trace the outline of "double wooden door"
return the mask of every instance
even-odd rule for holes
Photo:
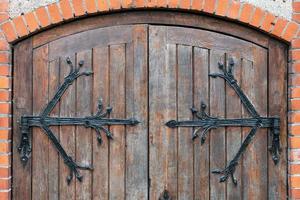
[[[219,33],[198,29],[170,26],[140,24],[142,25],[125,25],[94,29],[67,36],[36,47],[30,39],[15,45],[14,77],[13,182],[13,199],[125,199],[132,200],[149,199],[158,200],[166,189],[172,199],[188,200],[193,199],[285,199],[287,181],[286,148],[286,53],[284,46],[276,42],[271,42],[269,49],[253,43]],[[135,126],[112,125],[107,128],[113,133],[113,140],[108,140],[102,132],[103,143],[98,145],[96,131],[82,126],[52,126],[51,128],[65,150],[78,164],[93,165],[93,171],[79,170],[83,178],[82,183],[75,179],[68,185],[65,178],[69,175],[69,170],[49,139],[39,127],[33,128],[31,141],[32,145],[31,157],[25,166],[21,163],[17,150],[20,140],[19,120],[22,115],[38,115],[56,92],[57,87],[62,84],[70,69],[66,61],[67,56],[76,66],[82,59],[85,63],[80,71],[94,71],[92,76],[78,78],[68,89],[50,116],[63,117],[80,117],[91,116],[97,111],[98,99],[102,97],[104,106],[110,105],[113,109],[109,118],[137,118],[141,123]],[[194,107],[200,109],[202,101],[207,105],[207,110],[211,116],[226,118],[241,118],[249,116],[235,92],[221,79],[209,78],[210,73],[219,72],[218,61],[227,65],[229,58],[233,58],[235,65],[233,72],[239,84],[261,116],[281,116],[281,140],[282,150],[279,164],[275,166],[268,151],[271,139],[267,129],[260,129],[242,157],[235,173],[239,183],[236,187],[229,178],[226,183],[219,183],[220,176],[210,173],[213,169],[225,167],[237,152],[240,146],[250,129],[241,127],[221,128],[211,130],[205,143],[201,145],[200,139],[192,140],[193,128],[169,128],[164,124],[170,120],[188,120],[194,118],[189,108]]]

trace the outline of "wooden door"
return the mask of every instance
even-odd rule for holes
[[[223,34],[201,29],[172,26],[150,25],[140,23],[136,25],[124,25],[107,27],[88,30],[68,35],[49,42],[42,42],[42,37],[46,41],[54,35],[38,37],[38,42],[30,38],[15,45],[13,91],[14,95],[13,142],[13,199],[87,199],[136,200],[145,199],[158,200],[166,190],[172,199],[184,200],[195,199],[286,199],[287,193],[286,89],[286,46],[270,38],[261,45]],[[17,148],[20,142],[20,117],[24,115],[39,115],[64,81],[70,70],[65,58],[69,58],[78,67],[80,60],[84,61],[81,71],[93,71],[93,75],[80,77],[70,86],[49,116],[54,117],[84,117],[96,114],[98,105],[98,99],[102,97],[104,107],[109,105],[113,108],[110,118],[128,119],[133,117],[141,122],[135,126],[114,125],[106,127],[113,133],[113,140],[109,140],[102,134],[102,145],[98,144],[96,130],[80,126],[51,126],[51,129],[68,154],[79,164],[92,165],[93,171],[79,170],[84,179],[80,182],[74,178],[69,186],[65,180],[69,174],[69,170],[49,139],[40,127],[33,128],[31,136],[32,150],[30,159],[26,165],[21,164]],[[215,169],[222,169],[232,160],[251,128],[232,127],[212,129],[208,134],[206,141],[201,145],[200,137],[192,141],[193,128],[168,128],[165,123],[171,120],[190,120],[194,118],[189,108],[193,107],[200,109],[202,101],[207,105],[206,110],[210,116],[222,118],[244,118],[249,116],[239,97],[224,80],[211,78],[208,74],[219,72],[218,62],[228,66],[231,57],[235,62],[233,73],[241,87],[261,116],[281,116],[281,150],[280,161],[276,167],[268,150],[272,141],[271,132],[263,128],[258,130],[253,140],[240,160],[235,173],[238,183],[236,187],[229,178],[226,183],[219,183],[220,176],[210,172]]]
[[[148,153],[147,120],[147,28],[143,25],[136,26],[120,26],[91,30],[66,37],[33,49],[31,39],[19,44],[16,48],[16,53],[14,77],[16,81],[14,85],[14,145],[14,180],[13,199],[34,199],[38,200],[69,199],[147,199],[148,193]],[[113,134],[113,140],[109,140],[103,135],[102,145],[98,144],[95,131],[83,126],[56,126],[50,127],[68,154],[79,164],[93,165],[93,171],[79,170],[84,179],[80,182],[74,178],[68,186],[66,179],[69,174],[69,170],[66,166],[49,139],[40,128],[33,128],[32,137],[32,150],[31,157],[24,168],[16,151],[20,140],[18,121],[21,115],[39,115],[49,100],[56,92],[58,85],[62,84],[70,69],[66,61],[67,56],[78,68],[78,64],[81,60],[85,61],[81,71],[93,71],[93,75],[80,77],[67,90],[51,115],[58,117],[81,117],[90,116],[96,113],[98,99],[102,97],[104,106],[110,105],[113,109],[110,115],[111,118],[137,118],[141,123],[134,127],[119,125],[108,127]]]
[[[235,172],[238,182],[236,187],[229,178],[226,183],[219,183],[220,176],[210,173],[215,169],[224,169],[237,152],[243,140],[250,133],[250,128],[233,127],[212,129],[209,133],[206,142],[201,145],[200,139],[192,140],[193,128],[185,128],[171,129],[163,124],[170,120],[190,120],[194,118],[189,108],[194,107],[200,109],[203,101],[207,106],[206,110],[210,116],[222,118],[241,118],[249,116],[246,110],[242,105],[240,98],[222,79],[214,79],[208,74],[219,72],[218,62],[227,64],[232,57],[235,63],[233,73],[241,87],[261,116],[281,116],[281,143],[286,150],[286,76],[286,53],[283,47],[273,44],[269,50],[260,46],[232,37],[208,31],[188,28],[165,26],[150,26],[149,31],[149,157],[150,199],[158,199],[164,190],[167,190],[173,199],[286,199],[286,151],[282,151],[279,165],[275,167],[267,150],[271,139],[266,129],[259,129],[255,137],[244,154]]]

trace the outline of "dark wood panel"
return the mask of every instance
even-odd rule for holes
[[[176,45],[166,45],[166,27],[152,27],[149,28],[149,110],[152,112],[149,112],[149,163],[150,189],[150,200],[157,200],[161,194],[165,189],[169,191],[172,198],[177,199],[177,165],[177,130],[167,128],[164,124],[171,119],[176,119],[176,109],[177,111],[176,102],[177,97],[176,92],[176,55]]]
[[[111,117],[116,118],[126,118],[126,96],[125,92],[126,84],[126,78],[125,74],[126,70],[126,57],[125,44],[121,44],[117,45],[110,45],[110,83],[109,87],[110,93],[110,103],[113,108],[113,113],[112,111]],[[126,128],[122,125],[111,126],[110,130],[113,134],[114,139],[110,143],[110,149],[109,147],[110,156],[109,191],[109,199],[113,200],[116,199],[125,199],[125,176],[126,162],[125,164],[126,156],[125,142],[126,140]]]
[[[49,148],[48,152],[49,160],[49,170],[48,175],[49,193],[48,195],[50,200],[55,200],[59,199],[59,156],[57,151],[51,143],[48,147]],[[59,59],[58,59],[49,63],[49,76],[48,80],[49,90],[48,101],[52,99],[56,92],[60,82],[60,78],[59,73],[60,70],[59,65],[60,67]],[[50,114],[50,116],[57,117],[59,116],[59,111],[60,107],[58,102],[58,104],[53,110]],[[55,126],[57,127],[51,127],[51,129],[56,137],[59,138],[59,127]]]
[[[49,140],[45,133],[40,128],[36,127],[32,130],[32,187],[32,200],[48,199],[49,185],[48,178],[49,180],[49,153],[48,155],[49,147]],[[49,82],[48,49],[48,45],[44,45],[33,52],[33,102],[33,115],[39,115],[42,111],[42,110],[48,102]]]
[[[287,50],[284,45],[276,41],[270,41],[269,59],[268,82],[268,90],[269,102],[268,111],[269,116],[280,116],[281,123],[280,138],[280,143],[282,150],[280,154],[280,162],[275,166],[271,155],[269,155],[268,170],[268,184],[269,194],[268,198],[273,200],[278,199],[287,199],[287,164],[288,166],[287,159],[287,115],[286,117],[287,109],[287,70],[288,68],[286,60],[287,60]],[[269,141],[268,145],[271,146],[272,138],[269,133]]]
[[[17,200],[20,199],[28,200],[31,199],[31,174],[32,176],[31,165],[32,161],[33,160],[29,159],[26,166],[23,165],[20,160],[20,156],[17,148],[20,143],[20,117],[23,115],[28,115],[32,114],[32,49],[32,39],[28,39],[14,47],[14,66],[13,75],[14,79],[13,90],[13,135],[12,133],[13,147],[12,149],[13,153],[13,184],[12,191],[13,199]]]
[[[103,141],[101,145],[97,142],[97,135],[93,134],[92,138],[93,148],[93,168],[94,166],[93,175],[93,199],[99,199],[108,200],[109,190],[109,168],[110,170],[109,161],[109,148],[110,140],[102,133],[101,137]],[[93,109],[94,113],[97,110],[99,97],[101,98],[104,106],[109,105],[109,46],[98,46],[93,49],[93,73],[94,71],[93,80]]]
[[[92,109],[92,78],[89,76],[81,76],[76,82],[76,114],[78,117],[87,116],[91,115]],[[92,135],[91,129],[83,126],[76,126],[76,161],[82,165],[87,166],[92,166]],[[89,170],[81,170],[81,175],[84,177],[80,183],[77,179],[76,181],[76,199],[91,199],[92,193],[91,194],[92,188],[92,172]],[[92,70],[92,53],[91,49],[86,51],[78,52],[76,58],[77,68],[79,63],[77,62],[84,61],[84,64],[80,71],[87,72]]]
[[[193,118],[189,109],[193,103],[193,78],[192,55],[192,47],[188,46],[178,45],[178,53],[177,57],[178,61],[177,74],[177,112],[178,120],[189,120]],[[186,128],[178,128],[178,192],[178,199],[184,200],[185,199],[193,199],[193,190],[194,192],[193,183],[193,161],[192,157],[193,153],[193,142],[191,139],[192,129]]]
[[[68,186],[67,179],[70,173],[68,168],[65,164],[63,160],[60,155],[59,170],[59,177],[60,175],[59,184],[59,195],[60,199],[68,199],[72,200],[75,199],[75,183],[74,179]],[[60,102],[60,116],[69,117],[76,117],[76,84],[73,83],[64,94]],[[60,142],[68,154],[73,158],[75,158],[76,135],[74,126],[60,126]],[[69,74],[70,68],[67,63],[65,57],[60,58],[60,80],[62,80]],[[70,60],[75,64],[75,54],[71,54],[73,55],[69,55]]]
[[[200,199],[205,200],[210,198],[210,187],[206,187],[210,184],[210,171],[209,167],[210,163],[209,159],[210,139],[211,138],[207,137],[206,144],[201,145],[201,141],[198,137],[194,142],[194,199]],[[195,108],[200,109],[201,107],[201,103],[204,102],[209,103],[209,76],[208,78],[209,70],[209,50],[205,49],[202,49],[198,47],[194,47],[193,56],[193,66],[194,64],[193,79],[194,85],[193,89],[194,97],[194,104]]]
[[[226,164],[227,166],[237,153],[242,143],[242,127],[226,127]],[[237,94],[231,87],[226,84],[226,118],[242,118],[242,106],[241,101]],[[243,177],[242,178],[242,173],[241,169],[242,161],[240,161],[238,166],[236,167],[235,174],[238,180],[238,184],[235,186],[231,179],[228,180],[227,185],[227,199],[242,199],[242,186],[241,182]],[[240,84],[242,80],[242,68],[241,57],[240,52],[234,52],[227,54],[227,69],[229,66],[229,59],[233,59],[235,64],[233,71],[235,79],[237,80],[238,84]]]
[[[216,129],[212,129],[209,134],[210,134],[210,171],[217,169],[223,169],[226,164],[226,157],[225,128],[221,127]],[[221,118],[225,118],[225,97],[226,93],[225,88],[225,83],[223,79],[217,78],[210,78],[210,101],[209,103],[211,116],[216,116]],[[219,184],[219,175],[211,174],[210,187],[210,199],[217,200],[226,199],[226,184]],[[219,72],[218,62],[225,63],[225,52],[217,50],[210,50],[210,73],[214,73]]]
[[[148,199],[148,121],[148,58],[148,46],[147,35],[148,31],[146,25],[141,25],[133,28],[133,42],[129,44],[126,44],[126,117],[130,118],[134,117],[141,122],[138,126],[127,126],[126,131],[126,199]]]

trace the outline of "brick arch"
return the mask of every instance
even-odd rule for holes
[[[125,10],[161,8],[170,9],[177,9],[181,10],[208,14],[239,22],[263,31],[284,41],[289,42],[298,34],[299,27],[297,23],[278,17],[271,13],[253,5],[248,3],[241,3],[235,0],[169,0],[167,4],[167,0],[85,0],[61,0],[57,3],[54,3],[49,5],[40,7],[33,11],[9,20],[2,24],[1,28],[6,36],[7,41],[11,43],[19,39],[30,35],[51,26],[67,21],[73,20],[84,16],[105,13],[112,11]]]

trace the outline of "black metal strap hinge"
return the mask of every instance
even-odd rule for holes
[[[252,118],[232,119],[222,119],[215,117],[211,117],[205,112],[206,106],[203,102],[200,111],[194,108],[191,108],[191,112],[196,119],[192,120],[180,121],[172,120],[166,123],[167,126],[171,128],[182,127],[195,127],[192,138],[193,140],[199,137],[199,133],[202,129],[201,136],[201,145],[205,142],[207,135],[211,129],[215,129],[221,127],[231,127],[233,126],[250,127],[252,128],[250,132],[244,140],[236,155],[223,170],[213,170],[212,173],[218,174],[222,174],[219,182],[225,182],[228,178],[230,176],[234,184],[237,185],[237,181],[234,175],[235,170],[239,160],[241,156],[245,151],[248,146],[253,139],[256,133],[258,128],[267,128],[271,129],[273,138],[271,147],[269,149],[272,154],[272,158],[275,164],[279,163],[280,145],[280,119],[277,117],[261,117],[256,110],[253,105],[237,83],[237,82],[233,75],[232,71],[234,66],[234,62],[232,58],[229,61],[229,69],[227,70],[223,63],[219,63],[219,69],[224,73],[215,73],[208,75],[213,78],[218,77],[224,79],[229,86],[234,90],[239,97],[242,103],[249,113]]]
[[[68,185],[73,178],[74,174],[79,181],[83,180],[80,174],[78,169],[85,170],[92,170],[92,166],[84,166],[77,164],[71,156],[69,156],[60,143],[57,137],[53,133],[49,127],[53,126],[74,125],[83,126],[94,129],[97,135],[97,139],[100,144],[102,143],[101,131],[105,133],[108,139],[113,139],[112,133],[104,126],[117,125],[136,125],[140,122],[134,118],[130,119],[117,119],[107,118],[112,111],[112,107],[107,107],[105,111],[101,100],[99,100],[98,106],[98,110],[96,114],[92,116],[82,117],[50,117],[49,115],[61,98],[70,85],[78,78],[81,76],[90,76],[93,72],[80,72],[80,68],[83,66],[84,62],[82,61],[79,62],[79,67],[75,68],[69,58],[67,58],[67,62],[71,69],[69,74],[64,79],[64,81],[59,87],[53,98],[49,102],[39,116],[22,116],[21,119],[20,130],[21,128],[21,141],[18,149],[21,155],[21,161],[26,164],[30,156],[31,150],[31,146],[29,138],[30,128],[33,127],[39,127],[44,130],[45,133],[54,145],[57,150],[62,157],[65,164],[69,167],[70,173],[67,179]]]

